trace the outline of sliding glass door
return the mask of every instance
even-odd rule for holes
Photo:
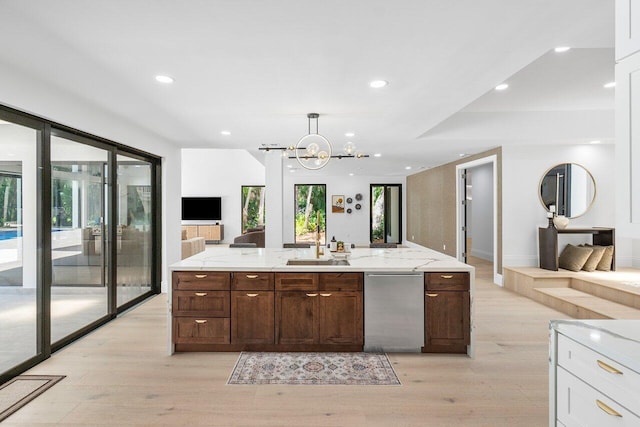
[[[42,289],[38,282],[37,275],[39,264],[36,254],[38,245],[37,225],[38,217],[38,193],[37,148],[39,135],[37,130],[7,121],[0,120],[0,373],[7,371],[38,355],[41,351],[39,343],[39,327],[42,320],[38,313],[41,306],[40,293]]]
[[[118,209],[117,214],[118,219],[117,224],[117,303],[119,307],[151,291],[152,269],[152,208],[154,203],[152,189],[152,166],[149,162],[118,154],[117,159],[118,193],[117,202]]]
[[[56,342],[106,316],[109,312],[108,275],[108,239],[105,239],[108,222],[106,213],[107,185],[109,151],[53,135],[51,142],[51,236],[52,283],[51,292],[51,341]]]
[[[370,238],[372,243],[402,243],[402,188],[401,184],[372,184],[370,187],[371,212],[370,221]]]

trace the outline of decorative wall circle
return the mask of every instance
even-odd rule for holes
[[[353,200],[351,197],[348,197],[346,200],[347,203],[350,204],[354,201]]]
[[[352,212],[352,209],[351,208],[347,208],[346,212],[349,214],[353,213]]]
[[[358,201],[362,200],[362,196],[363,198],[362,194],[358,193],[355,195],[355,199]]]
[[[361,205],[360,204],[356,204],[355,207],[355,209],[359,210],[361,209]]]

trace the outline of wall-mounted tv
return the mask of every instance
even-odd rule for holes
[[[217,221],[221,220],[221,197],[182,197],[182,220],[212,220]]]

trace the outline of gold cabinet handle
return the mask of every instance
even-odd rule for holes
[[[245,278],[251,279],[255,279],[259,277],[258,275],[251,274],[250,276],[249,274],[245,276],[247,277]]]
[[[195,277],[199,279],[205,278],[208,276],[205,274],[196,274]]]
[[[431,297],[436,297],[439,295],[436,293],[426,293],[426,296]]]
[[[321,293],[320,295],[323,297],[329,297],[333,294],[329,293]]]
[[[247,293],[246,295],[251,298],[256,297],[260,294],[256,293]]]
[[[610,407],[603,402],[597,399],[596,398],[596,403],[598,407],[609,415],[618,417],[622,417],[622,414],[621,414]]]
[[[319,295],[316,293],[307,293],[306,295],[309,297],[315,297]]]
[[[207,320],[205,319],[196,319],[195,322],[197,324],[203,324],[207,323]]]
[[[600,360],[597,360],[597,362],[598,366],[609,373],[618,375],[622,375],[624,373],[623,372]]]
[[[443,279],[449,279],[453,278],[453,275],[441,275],[440,277]]]
[[[195,292],[195,295],[199,297],[203,297],[207,295],[207,293],[205,292]]]

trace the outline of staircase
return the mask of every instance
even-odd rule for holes
[[[553,271],[530,267],[504,267],[504,287],[578,319],[640,319],[640,270],[634,269],[623,269],[613,272],[573,272],[565,270]]]

